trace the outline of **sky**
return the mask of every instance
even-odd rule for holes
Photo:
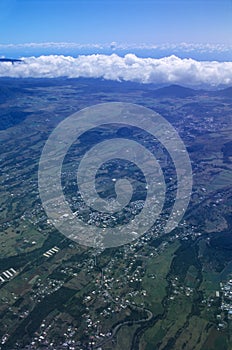
[[[97,43],[101,44],[113,42],[131,44],[139,44],[144,43],[151,44],[174,43],[204,43],[232,45],[232,0],[0,0],[0,44],[11,44],[57,42],[72,42],[84,44],[90,44]]]
[[[23,64],[13,65],[9,63],[0,61],[0,77],[47,77],[51,78],[65,76],[70,78],[79,77],[88,77],[130,81],[138,81],[144,83],[167,84],[174,83],[196,87],[206,86],[217,87],[232,85],[232,0],[0,0],[0,57],[23,58]]]

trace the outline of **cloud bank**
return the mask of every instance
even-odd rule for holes
[[[13,64],[5,62],[0,62],[0,77],[8,77],[25,78],[29,77],[38,78],[54,78],[61,77],[76,78],[80,77],[95,78],[103,78],[108,80],[127,81],[134,81],[142,83],[169,84],[180,84],[193,87],[208,86],[212,87],[232,85],[232,62],[202,61],[198,61],[191,59],[182,59],[173,55],[171,56],[157,59],[153,58],[140,58],[133,54],[128,54],[123,57],[121,57],[116,54],[109,55],[97,54],[92,55],[82,55],[75,58],[70,56],[54,55],[25,58],[23,63]]]
[[[0,44],[0,50],[3,51],[7,49],[44,49],[74,49],[78,50],[83,49],[94,49],[105,50],[109,49],[118,50],[132,50],[136,49],[145,50],[159,50],[164,51],[171,50],[174,52],[183,51],[188,52],[192,52],[197,50],[199,52],[221,52],[223,53],[232,51],[232,45],[227,44],[215,43],[188,43],[184,42],[178,43],[149,44],[145,43],[136,44],[120,43],[114,42],[102,44],[98,43],[83,44],[74,42],[44,42],[40,43],[28,42],[29,43],[11,44]]]

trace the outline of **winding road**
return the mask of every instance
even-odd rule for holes
[[[111,332],[111,335],[107,338],[102,340],[95,345],[94,344],[93,349],[97,349],[113,339],[114,338],[121,327],[127,325],[132,325],[139,324],[150,321],[152,319],[153,315],[153,314],[150,310],[143,308],[140,307],[136,305],[130,304],[130,306],[131,308],[137,310],[144,311],[148,314],[147,318],[145,318],[138,320],[125,321],[121,322],[114,326]]]

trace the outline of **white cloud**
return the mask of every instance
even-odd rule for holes
[[[36,49],[38,48],[45,49],[53,48],[58,49],[63,49],[65,48],[70,49],[75,48],[73,49],[78,49],[97,48],[101,48],[105,47],[99,44],[83,44],[72,42],[44,42],[38,43],[30,42],[30,43],[10,44],[0,44],[0,48],[1,50],[8,49],[29,49],[27,48]],[[106,45],[107,48],[110,45]]]
[[[24,58],[24,63],[13,64],[0,62],[0,76],[17,77],[52,78],[65,76],[69,78],[86,77],[110,79],[114,80],[135,81],[143,83],[156,83],[181,84],[191,86],[198,86],[207,85],[211,86],[228,85],[232,85],[232,62],[202,61],[198,61],[191,59],[182,59],[173,55],[171,56],[158,59],[152,58],[140,58],[132,54],[128,54],[123,57],[121,57],[116,54],[108,55],[95,54],[93,55],[82,55],[75,58],[70,56],[56,55]]]
[[[230,45],[219,43],[188,43],[184,42],[178,43],[167,43],[159,44],[137,43],[133,44],[112,42],[110,43],[100,44],[96,43],[84,44],[73,42],[44,42],[38,43],[30,42],[32,43],[8,44],[0,44],[0,50],[23,49],[44,49],[74,49],[78,50],[91,49],[98,49],[102,50],[106,49],[123,50],[155,50],[166,51],[170,50],[174,52],[182,51],[185,52],[192,52],[196,51],[200,53],[215,52],[232,52],[232,45]]]

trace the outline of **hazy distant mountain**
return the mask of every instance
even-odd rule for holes
[[[35,87],[43,87],[50,86],[55,88],[58,86],[64,86],[64,95],[65,93],[65,87],[67,84],[72,86],[75,92],[70,98],[75,98],[75,93],[80,94],[80,91],[85,91],[86,95],[96,94],[100,102],[105,102],[105,94],[122,94],[139,93],[146,98],[156,99],[163,98],[178,98],[182,99],[189,98],[200,95],[216,96],[228,99],[232,97],[232,87],[227,88],[222,90],[212,91],[196,90],[178,85],[173,85],[162,87],[152,84],[143,84],[136,82],[120,82],[108,80],[87,78],[65,79],[32,79],[34,78],[20,79],[2,78],[0,81],[0,130],[6,129],[23,121],[28,115],[28,113],[20,111],[15,104],[16,98],[24,97],[28,95],[31,96],[38,93]],[[187,100],[184,109],[189,109],[189,113],[193,109],[201,114],[204,110],[208,112],[208,106],[200,104],[197,102]],[[9,107],[4,106],[4,110],[1,111],[1,104],[8,104]],[[161,112],[164,113],[163,109]]]
[[[159,98],[165,97],[180,98],[192,97],[193,96],[199,95],[200,90],[195,90],[190,88],[182,87],[184,86],[176,85],[175,84],[169,86],[157,89],[152,92],[153,96]]]
[[[3,62],[9,62],[13,64],[18,62],[22,62],[22,60],[21,59],[17,59],[5,58],[0,58],[0,63]]]
[[[215,94],[221,97],[225,97],[232,98],[232,87],[229,87],[222,90],[218,90],[220,91],[215,92]]]
[[[18,87],[6,86],[2,85],[4,86],[0,86],[0,130],[4,130],[17,124],[21,122],[30,114],[29,112],[21,111],[15,104],[15,99],[21,97],[26,94],[25,93],[25,89],[23,88]],[[4,105],[3,109],[1,106],[3,103]],[[13,101],[13,105],[12,103],[11,101]],[[6,107],[7,105],[10,107]]]
[[[5,102],[14,98],[17,96],[21,96],[26,93],[26,91],[23,86],[22,88],[20,85],[18,88],[16,83],[15,85],[17,86],[11,86],[14,84],[14,79],[12,79],[12,85],[10,83],[9,85],[4,82],[2,84],[0,80],[0,104],[5,103]]]

